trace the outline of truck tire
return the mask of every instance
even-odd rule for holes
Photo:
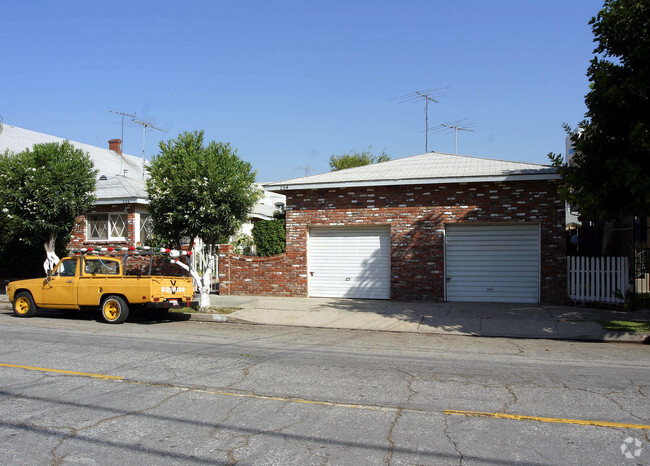
[[[102,303],[101,309],[102,313],[102,316],[107,323],[116,324],[124,322],[128,318],[129,310],[127,303],[122,297],[115,295],[109,295]]]
[[[37,312],[37,308],[32,297],[30,293],[26,291],[22,291],[16,295],[13,304],[13,311],[15,316],[22,317],[31,317]]]

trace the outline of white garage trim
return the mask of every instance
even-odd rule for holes
[[[309,229],[308,258],[309,297],[336,297],[378,299],[390,299],[390,226],[368,226],[352,227],[342,226],[340,227],[313,227]]]
[[[539,303],[540,295],[540,236],[538,224],[469,224],[450,224],[445,226],[445,287],[446,301]]]

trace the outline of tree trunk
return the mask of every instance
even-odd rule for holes
[[[46,259],[43,265],[46,274],[53,270],[60,260],[55,251],[55,241],[56,239],[53,233],[51,233],[48,241],[44,243],[44,247],[46,252]]]
[[[175,263],[189,272],[199,288],[200,295],[199,306],[201,310],[205,310],[210,307],[210,302],[209,295],[210,289],[211,267],[213,262],[212,258],[202,278],[198,273],[198,272],[191,267],[177,259],[173,259],[174,263]]]

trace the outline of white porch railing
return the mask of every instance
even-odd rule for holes
[[[202,244],[199,240],[197,240],[191,256],[193,269],[198,271],[202,277],[211,260],[209,259],[214,258],[212,262],[211,275],[210,292],[218,292],[218,257],[217,248],[210,245],[207,246]],[[198,284],[194,283],[195,291],[198,291]]]
[[[568,295],[571,300],[587,302],[624,303],[629,287],[628,257],[601,257],[597,258],[577,257],[568,257],[568,271],[567,275]]]

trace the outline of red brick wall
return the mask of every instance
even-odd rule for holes
[[[459,222],[507,223],[539,223],[541,234],[541,302],[548,304],[558,304],[566,301],[566,265],[564,235],[564,202],[560,199],[555,181],[519,181],[517,182],[471,183],[435,185],[367,187],[294,191],[287,192],[287,253],[272,266],[275,273],[264,276],[265,286],[256,285],[255,277],[262,278],[260,262],[238,259],[237,273],[233,274],[232,255],[229,268],[220,262],[220,274],[231,272],[230,285],[221,292],[233,294],[275,294],[278,289],[293,296],[307,296],[307,233],[310,226],[359,225],[389,225],[391,230],[391,300],[444,300],[444,224]],[[296,278],[287,284],[290,272]]]
[[[298,271],[300,267],[291,263],[286,254],[267,257],[252,257],[233,254],[234,247],[230,245],[219,245],[219,286],[220,294],[229,295],[297,296],[296,289],[306,289],[307,279],[305,275],[301,276]]]

